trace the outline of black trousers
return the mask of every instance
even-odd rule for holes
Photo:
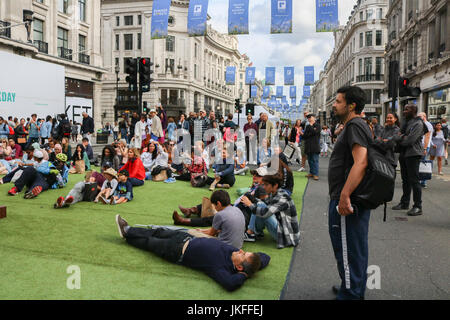
[[[21,176],[15,183],[16,188],[20,192],[26,185],[28,188],[28,190],[32,190],[34,187],[41,186],[43,190],[43,191],[48,190],[50,186],[49,185],[46,180],[44,176],[40,173],[33,167],[27,167],[23,169],[23,172]]]
[[[161,228],[152,229],[138,228],[134,228],[130,227],[125,235],[127,243],[140,249],[152,252],[164,259],[170,262],[177,263],[181,263],[180,259],[182,255],[182,249],[185,242],[193,238],[193,237],[184,231],[172,230]]]
[[[401,169],[402,184],[403,190],[403,195],[401,199],[401,204],[405,206],[409,206],[411,194],[411,190],[413,194],[414,207],[422,208],[422,191],[419,180],[419,168],[422,157],[420,155],[415,157],[410,157],[406,158],[400,157],[399,161]]]
[[[223,175],[218,183],[219,184],[229,184],[231,188],[233,186],[235,182],[235,178],[234,174],[229,174],[231,175],[224,176]],[[206,182],[207,185],[211,185],[213,183],[215,179],[212,177],[208,177],[208,178]]]

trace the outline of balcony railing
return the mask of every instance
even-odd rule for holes
[[[382,74],[366,74],[368,75],[363,75],[357,76],[357,81],[355,82],[362,82],[379,81],[384,81],[384,75]]]
[[[0,36],[2,36],[6,37],[11,38],[11,29],[9,28],[5,28],[7,29],[0,29]],[[9,22],[1,21],[0,19],[0,28],[5,27],[7,27],[11,25]]]
[[[79,62],[84,64],[88,64],[89,66],[90,62],[90,56],[82,53],[79,53]]]
[[[48,54],[48,43],[45,42],[40,40],[34,40],[33,42],[34,46],[38,49],[38,51],[43,53]]]
[[[72,49],[68,49],[63,47],[58,47],[58,56],[61,58],[65,59],[72,60]]]

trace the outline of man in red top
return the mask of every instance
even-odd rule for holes
[[[257,124],[252,122],[252,115],[248,114],[247,118],[248,122],[244,126],[244,131],[246,147],[246,154],[247,158],[246,160],[251,164],[256,164],[255,160],[256,148],[257,143],[256,140],[258,128]],[[251,160],[250,157],[250,149],[251,151]],[[249,130],[252,129],[254,130]]]

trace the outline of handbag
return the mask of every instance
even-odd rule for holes
[[[209,198],[205,197],[203,197],[202,202],[201,218],[203,218],[210,217],[215,215],[217,211],[213,208],[212,204]]]
[[[27,142],[26,138],[17,138],[17,143],[20,144],[25,144]]]
[[[429,160],[423,160],[420,162],[419,169],[419,180],[430,180],[432,179],[433,161]]]

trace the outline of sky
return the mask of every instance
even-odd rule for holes
[[[315,0],[293,0],[293,34],[270,34],[271,13],[270,0],[249,0],[249,35],[239,35],[239,52],[247,54],[256,69],[256,78],[262,81],[265,77],[265,67],[276,67],[276,85],[284,85],[284,66],[295,66],[295,83],[298,94],[302,92],[304,81],[304,66],[315,66],[315,80],[317,80],[321,71],[332,53],[334,45],[333,33],[315,33]],[[215,30],[224,33],[228,33],[228,6],[229,0],[210,0],[208,10],[211,19],[209,22]],[[357,0],[339,0],[339,21],[341,25],[345,25],[351,12]],[[288,95],[286,87],[284,93]]]

